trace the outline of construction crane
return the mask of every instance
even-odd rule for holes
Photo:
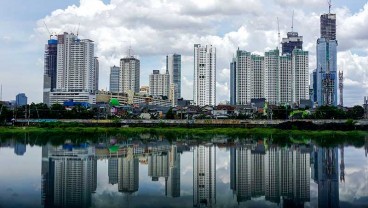
[[[343,71],[341,71],[343,70],[339,71],[339,83],[340,99],[340,104],[339,104],[342,108],[343,106]]]
[[[293,9],[292,18],[292,23],[291,28],[291,32],[293,32],[294,26],[293,28],[294,22],[294,11]]]
[[[278,33],[278,43],[277,45],[278,49],[281,43],[280,29],[279,26],[279,19],[277,16]]]

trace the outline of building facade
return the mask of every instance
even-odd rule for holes
[[[287,34],[287,38],[283,38],[282,41],[282,54],[290,54],[292,53],[294,49],[298,49],[302,50],[303,48],[303,36],[299,36],[297,32],[288,32]]]
[[[56,89],[56,85],[57,67],[57,47],[58,43],[57,39],[51,39],[51,37],[49,41],[48,39],[48,44],[45,45],[44,64],[44,69],[43,90],[43,103],[49,104],[49,94]]]
[[[179,98],[181,98],[181,55],[179,54],[171,54],[166,56],[166,70],[168,73],[170,77],[170,85],[174,86],[174,96],[172,96],[172,98],[176,106],[177,100]]]
[[[292,102],[298,104],[300,103],[300,100],[308,100],[309,98],[309,59],[308,52],[300,49],[294,49],[292,53]]]
[[[216,48],[210,45],[203,46],[199,44],[194,44],[194,63],[193,96],[194,104],[199,106],[212,105],[212,106],[216,105]]]
[[[338,79],[337,78],[337,49],[338,43],[336,39],[336,14],[329,13],[321,15],[320,20],[320,31],[321,35],[317,42],[316,53],[317,51],[317,67],[314,71],[315,75],[314,74],[315,80],[313,80],[313,94],[314,102],[319,106],[326,105],[330,105],[337,106],[338,102],[337,101]]]
[[[140,60],[139,60],[132,56],[124,58],[123,57],[120,61],[120,68],[121,72],[120,77],[120,83],[121,83],[120,87],[119,92],[127,93],[128,91],[132,91],[135,93],[139,93],[140,87]]]
[[[270,104],[275,105],[278,103],[279,83],[279,51],[280,50],[276,49],[275,50],[271,50],[267,52],[265,52],[265,56],[264,61],[265,59],[264,80],[264,85],[265,87],[264,91],[264,95],[267,100]]]
[[[27,105],[27,99],[28,99],[26,95],[24,94],[26,93],[20,93],[16,95],[16,106],[20,106]]]
[[[196,207],[206,206],[211,207],[216,204],[216,147],[213,145],[200,145],[195,147],[193,153],[193,197],[193,206]]]
[[[164,96],[169,97],[170,81],[170,76],[167,70],[166,74],[160,74],[160,71],[158,70],[153,70],[153,73],[149,75],[149,91],[150,95],[155,96]]]
[[[253,55],[249,52],[240,50],[238,49],[235,57],[230,65],[230,99],[235,104],[239,105],[250,104],[251,99],[256,99],[265,98],[268,103],[274,105],[294,104],[299,105],[301,99],[309,99],[308,52],[300,49],[294,49],[291,54],[287,53],[281,56],[279,54],[279,50],[277,49],[266,52],[265,56]]]
[[[110,92],[118,93],[120,88],[120,67],[115,66],[111,66],[113,67],[110,67],[110,79],[109,86]]]
[[[67,100],[63,100],[61,102],[72,99],[74,97],[67,97],[67,95],[73,95],[73,93],[81,93],[83,94],[88,93],[94,96],[98,89],[99,75],[99,63],[98,58],[94,56],[94,41],[87,39],[80,39],[72,33],[71,34],[65,33],[55,36],[58,39],[50,39],[46,46],[45,55],[44,91],[44,102],[48,105],[54,104],[50,100],[58,100],[62,98]],[[54,92],[64,93],[63,97],[52,97],[60,95]]]

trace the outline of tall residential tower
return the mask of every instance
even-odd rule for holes
[[[194,44],[194,73],[193,98],[195,105],[203,106],[208,105],[212,105],[212,106],[216,105],[216,48],[210,45],[203,46],[199,44]]]
[[[170,99],[173,100],[173,103],[176,104],[178,98],[181,98],[181,55],[179,54],[171,54],[166,56],[166,70],[168,73],[170,77],[170,82],[169,86],[171,87],[172,86],[173,88],[173,92],[171,97],[170,95]]]

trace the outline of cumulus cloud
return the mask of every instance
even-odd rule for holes
[[[291,16],[294,9],[294,30],[304,37],[304,49],[310,51],[310,72],[315,68],[315,54],[316,40],[319,35],[319,15],[324,12],[315,6],[321,2],[317,0],[307,1],[283,0],[267,1],[245,0],[247,1],[233,0],[229,1],[211,0],[202,1],[158,0],[112,0],[108,3],[98,0],[80,0],[80,4],[56,10],[38,21],[34,39],[46,41],[48,34],[42,22],[46,22],[50,30],[57,33],[75,31],[80,23],[79,32],[81,38],[88,38],[94,40],[96,44],[96,54],[100,59],[100,86],[108,86],[108,75],[110,66],[119,64],[119,59],[127,54],[127,49],[130,45],[143,62],[148,60],[142,69],[141,83],[147,83],[148,75],[151,70],[161,66],[162,57],[169,53],[179,53],[183,55],[182,72],[183,94],[185,98],[192,99],[193,56],[193,45],[197,43],[214,45],[217,50],[217,102],[229,98],[228,87],[229,83],[228,74],[229,63],[237,48],[253,52],[263,53],[268,50],[273,49],[278,46],[277,25],[276,17],[279,17],[281,34],[283,38],[291,29]],[[346,104],[359,104],[363,92],[367,93],[368,86],[364,78],[367,73],[366,64],[368,47],[367,46],[367,28],[364,23],[368,21],[368,3],[358,13],[352,13],[347,7],[335,8],[338,18],[337,36],[339,40],[339,67],[343,62],[347,82],[345,91],[351,91],[355,95],[346,100]],[[359,87],[350,86],[349,81],[361,83]],[[152,61],[152,56],[158,59]],[[354,93],[356,89],[360,93]]]

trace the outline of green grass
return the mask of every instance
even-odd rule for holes
[[[85,134],[106,133],[137,134],[144,134],[148,133],[153,134],[166,134],[181,135],[185,134],[202,135],[226,135],[230,136],[245,135],[262,135],[266,136],[277,135],[289,135],[315,137],[323,137],[327,136],[330,137],[334,135],[347,137],[352,136],[368,136],[368,131],[336,131],[326,130],[320,131],[298,130],[284,130],[273,128],[194,128],[172,127],[152,127],[148,128],[142,127],[129,127],[125,128],[121,127],[59,127],[51,128],[29,127],[0,127],[0,134],[34,133],[70,133]]]

